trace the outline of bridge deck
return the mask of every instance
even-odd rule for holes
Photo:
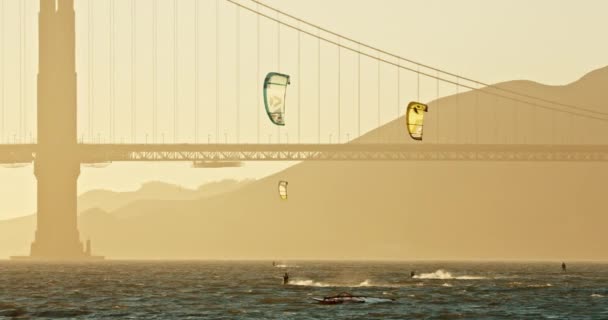
[[[511,144],[499,145],[449,144],[368,144],[351,143],[347,144],[78,144],[74,155],[83,163],[94,163],[124,161],[302,161],[306,160],[323,161],[608,161],[608,145],[515,145]],[[11,145],[0,145],[0,163],[31,163],[35,158],[37,148],[36,144],[15,144]]]

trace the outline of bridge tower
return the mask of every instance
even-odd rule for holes
[[[37,120],[38,130],[38,148],[34,165],[34,172],[37,179],[37,228],[34,241],[31,246],[31,259],[65,259],[74,260],[90,258],[90,254],[84,250],[77,226],[77,182],[80,172],[80,164],[77,151],[77,80],[75,65],[75,21],[74,0],[40,0],[39,27],[39,59]]]

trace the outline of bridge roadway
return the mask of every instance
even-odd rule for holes
[[[82,163],[96,163],[126,161],[207,161],[211,162],[258,161],[420,161],[570,161],[589,162],[608,161],[608,145],[521,145],[509,144],[495,145],[473,144],[391,144],[350,143],[346,144],[77,144],[73,154]],[[2,144],[0,148],[0,164],[28,163],[35,159],[37,146],[33,144]]]

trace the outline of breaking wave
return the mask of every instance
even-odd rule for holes
[[[362,282],[356,287],[369,287],[373,286],[370,280],[366,280]]]
[[[370,297],[366,297],[362,299],[367,303],[388,303],[396,301],[394,299],[386,298],[378,298]]]
[[[605,297],[603,295],[594,293],[595,294],[591,294],[591,297],[598,298],[600,298]]]
[[[486,277],[476,276],[462,275],[464,276],[453,276],[451,273],[441,269],[438,270],[432,273],[423,273],[419,275],[414,275],[414,277],[412,278],[418,279],[422,279],[445,280],[449,280],[453,279],[460,280],[478,280],[487,279]]]
[[[377,286],[379,287],[383,287],[382,285],[378,285],[372,284],[370,280],[366,280],[360,283],[356,284],[347,284],[327,283],[314,281],[314,280],[307,279],[305,280],[290,280],[288,284],[291,285],[299,286],[322,287],[373,287]]]
[[[297,268],[300,266],[295,265],[283,264],[277,264],[273,266],[276,268]]]
[[[290,285],[301,286],[320,287],[331,287],[331,285],[326,283],[318,282],[311,280],[290,280],[288,284]]]

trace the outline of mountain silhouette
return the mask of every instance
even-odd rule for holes
[[[135,205],[140,201],[163,201],[197,199],[211,197],[219,194],[236,190],[252,182],[253,180],[238,181],[234,180],[223,180],[202,185],[197,189],[190,189],[171,184],[155,181],[145,183],[137,190],[129,192],[119,192],[107,190],[91,190],[80,195],[78,199],[78,207],[80,223],[91,224],[99,226],[111,226],[113,222],[118,221],[113,214],[108,213],[126,207]],[[36,215],[28,216],[0,221],[0,258],[10,256],[17,252],[28,252],[35,228],[36,222]],[[134,215],[138,214],[136,210],[126,210],[129,214]]]

